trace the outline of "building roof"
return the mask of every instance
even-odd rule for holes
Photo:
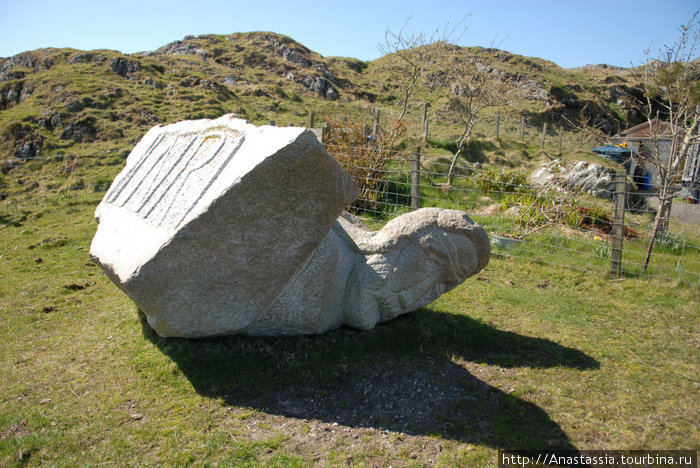
[[[651,120],[625,130],[616,136],[618,137],[631,138],[650,138],[654,133],[658,137],[662,137],[670,138],[673,136],[671,132],[672,128],[670,123],[655,118]]]

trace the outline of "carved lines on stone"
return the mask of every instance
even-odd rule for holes
[[[224,131],[215,130],[202,134],[165,133],[158,136],[143,154],[142,158],[112,187],[106,197],[109,203],[130,210],[155,225],[175,228],[181,224],[192,209],[200,200],[230,162],[244,141],[244,136],[236,131],[228,129]],[[134,174],[145,174],[137,178]]]

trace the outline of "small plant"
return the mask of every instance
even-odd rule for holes
[[[675,261],[675,270],[679,275],[683,273],[685,270],[684,265],[683,267],[683,262],[682,258]]]
[[[611,248],[609,244],[607,243],[598,243],[594,249],[594,253],[597,258],[605,259],[609,259],[611,256]]]
[[[684,245],[683,241],[677,236],[673,235],[669,233],[666,233],[657,240],[658,244],[666,251],[674,255],[680,255],[683,253]]]

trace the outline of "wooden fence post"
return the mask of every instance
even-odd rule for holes
[[[520,140],[523,141],[525,140],[524,135],[525,137],[525,117],[523,116],[521,116],[520,125]]]
[[[544,149],[545,147],[545,143],[547,127],[547,123],[546,122],[543,124],[543,128],[541,140],[541,148]]]
[[[420,177],[421,173],[420,164],[420,147],[416,147],[415,151],[412,155],[411,182],[411,209],[416,210],[420,208],[421,201],[420,198]]]
[[[563,139],[564,127],[565,126],[561,125],[559,130],[559,134],[558,151],[561,152],[562,150]]]
[[[330,125],[326,122],[324,122],[322,126],[322,134],[321,143],[325,145],[328,141],[330,130]]]
[[[495,137],[497,140],[499,136],[500,120],[500,111],[496,113],[495,130]]]
[[[374,118],[373,129],[373,135],[377,135],[379,131],[380,114],[380,110],[379,108],[375,108]]]
[[[268,125],[273,126],[275,126],[275,120],[269,120]]]
[[[315,120],[315,112],[313,111],[311,111],[309,115],[309,128],[314,128]]]
[[[584,134],[583,130],[580,130],[580,136],[579,147],[582,148],[583,148]]]
[[[424,104],[423,102],[422,115],[422,124],[423,140],[426,144],[429,137],[429,125],[427,117],[427,112],[428,104],[426,101]]]
[[[616,278],[621,275],[622,256],[622,252],[624,233],[625,190],[626,186],[625,172],[619,171],[615,176],[615,210],[612,231],[611,264],[610,276]]]

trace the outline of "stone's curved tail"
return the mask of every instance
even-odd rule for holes
[[[380,230],[372,232],[343,217],[338,219],[356,254],[357,262],[347,282],[344,318],[346,324],[365,329],[371,328],[378,322],[388,320],[426,305],[480,271],[487,265],[490,253],[489,239],[484,229],[460,211],[435,208],[425,208],[397,217]]]

